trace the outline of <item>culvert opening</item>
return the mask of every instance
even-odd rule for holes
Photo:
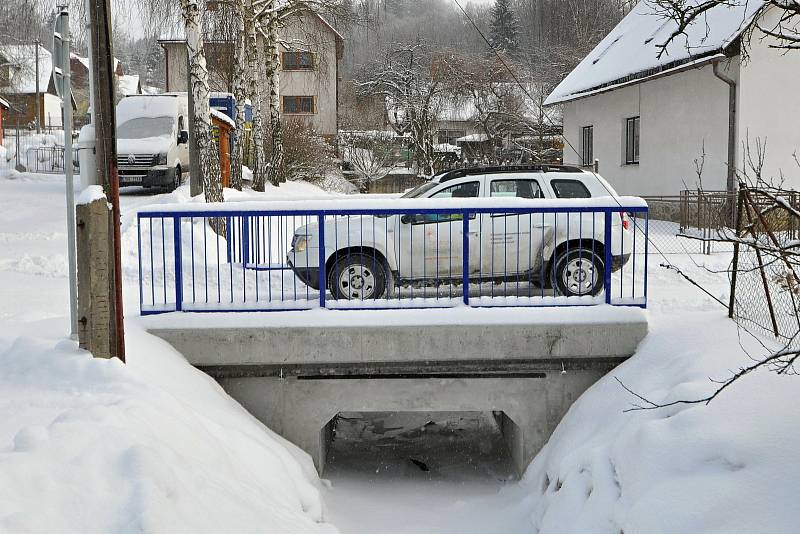
[[[489,480],[502,483],[518,478],[514,458],[521,445],[521,437],[516,426],[503,412],[481,411],[463,412],[340,412],[322,431],[322,440],[328,440],[324,477],[334,480],[341,478],[353,478],[375,480],[465,482],[479,482]]]

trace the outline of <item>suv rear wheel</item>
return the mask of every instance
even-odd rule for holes
[[[360,300],[377,299],[382,297],[386,289],[386,272],[382,262],[371,256],[361,253],[347,253],[335,262],[328,279],[328,286],[334,299]]]
[[[601,292],[603,288],[604,265],[602,259],[590,249],[572,249],[560,253],[553,266],[552,275],[552,285],[558,295],[567,296],[595,296]]]

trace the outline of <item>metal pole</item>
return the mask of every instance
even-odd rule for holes
[[[40,42],[37,38],[34,43],[35,47],[35,87],[36,85],[35,94],[35,110],[36,114],[35,121],[37,133],[41,133],[40,120],[41,113],[40,95],[39,64],[39,50]]]
[[[62,64],[63,86],[62,103],[64,127],[64,163],[66,183],[66,193],[69,277],[70,319],[70,335],[74,340],[77,336],[77,322],[78,318],[77,303],[76,243],[75,228],[75,214],[73,168],[72,134],[73,124],[73,116],[71,92],[71,71],[70,58],[71,40],[69,22],[69,14],[67,6],[62,6],[60,15],[63,19],[61,40],[62,44],[62,58],[60,58]]]

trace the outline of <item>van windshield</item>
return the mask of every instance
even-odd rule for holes
[[[171,137],[174,131],[175,119],[169,116],[161,117],[141,117],[131,119],[117,126],[117,137],[123,139],[141,139],[157,137]]]

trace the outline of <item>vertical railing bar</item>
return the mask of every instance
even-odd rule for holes
[[[154,261],[153,238],[153,219],[152,217],[148,219],[149,221],[149,229],[150,249],[151,285],[151,289],[152,305],[155,306],[155,293],[154,270]]]
[[[193,305],[196,301],[195,276],[195,261],[194,238],[194,218],[193,215],[190,219],[190,231],[191,253],[191,264],[192,286],[192,301]]]
[[[214,230],[216,242],[217,279],[218,299],[218,304],[221,304],[221,267],[219,247],[219,241],[220,237],[218,232]],[[226,217],[226,234],[229,238],[226,244],[227,248],[231,246],[233,232],[232,221],[231,217]],[[207,224],[211,225],[211,219],[207,219]],[[227,265],[231,265],[230,260]]]
[[[648,298],[648,273],[649,251],[649,210],[645,211],[645,239],[644,243],[645,247],[644,264],[644,303],[646,307]]]
[[[140,213],[137,213],[137,236],[138,258],[138,274],[139,290],[140,312],[141,312],[143,304],[143,300],[142,259],[141,234],[141,224],[142,218]]]
[[[604,212],[604,242],[604,280],[605,300],[606,304],[611,304],[612,291],[611,288],[611,268],[612,246],[611,210],[607,208]]]
[[[267,216],[267,234],[265,238],[267,246],[267,250],[266,254],[269,262],[271,262],[272,256],[272,238],[271,227],[272,215]],[[272,288],[273,274],[271,270],[268,273],[268,302],[271,303],[272,299]]]
[[[207,247],[207,218],[202,217],[202,222],[201,224],[203,232],[204,250],[204,272],[205,294],[205,303],[208,304],[209,302],[208,279],[208,270]]]
[[[255,216],[253,219],[253,225],[255,236],[255,240],[254,240],[256,251],[254,265],[255,291],[255,300],[257,305],[259,301],[259,275],[260,271],[259,267],[262,263],[262,252],[261,245],[262,241],[261,222],[262,216]],[[270,268],[271,261],[266,261],[267,269],[267,273],[271,272]]]
[[[165,219],[162,215],[161,219],[162,241],[162,268],[163,290],[164,304],[167,305],[167,286],[166,263],[166,248],[165,225]]]
[[[469,211],[463,211],[462,230],[462,271],[463,301],[466,306],[469,306],[469,256],[470,252],[469,241]]]
[[[325,248],[325,212],[320,212],[318,216],[319,239],[318,258],[318,267],[320,302],[320,308],[326,308],[326,281]]]
[[[182,311],[183,289],[182,257],[181,242],[181,233],[180,216],[173,216],[173,230],[175,273],[175,289],[176,311]]]

